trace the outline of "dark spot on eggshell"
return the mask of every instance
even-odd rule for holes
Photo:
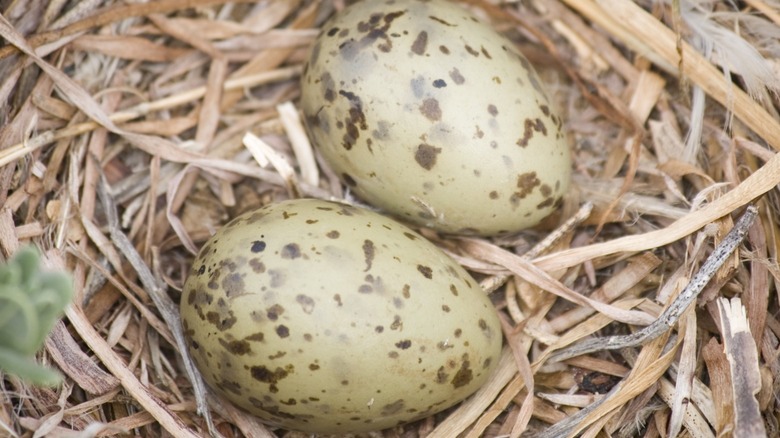
[[[213,301],[213,295],[201,289],[197,289],[190,292],[187,301],[187,303],[191,305],[195,304],[202,305],[210,305]]]
[[[377,129],[372,131],[372,137],[378,140],[385,140],[389,139],[389,134],[391,126],[391,123],[385,120],[381,120],[377,122]]]
[[[447,86],[446,81],[445,81],[442,79],[437,79],[433,81],[433,84],[434,88],[443,88]]]
[[[439,48],[440,52],[446,55],[448,55],[451,53],[449,49],[445,46],[444,45],[440,45]]]
[[[404,284],[402,291],[402,295],[405,299],[409,299],[411,295],[410,292],[410,285],[408,284]]]
[[[524,123],[524,131],[523,136],[515,143],[521,147],[527,147],[529,142],[532,137],[534,132],[538,132],[546,136],[547,134],[547,130],[543,122],[538,118],[532,120],[527,118]]]
[[[405,401],[403,399],[399,399],[391,403],[384,405],[381,409],[381,416],[388,416],[396,414],[400,412],[404,409],[405,405]]]
[[[217,339],[221,345],[228,351],[232,354],[237,355],[244,355],[250,353],[251,349],[250,345],[247,341],[243,340],[239,340],[227,341],[221,338]]]
[[[409,232],[403,232],[404,236],[411,240],[417,240],[418,237],[415,235]]]
[[[253,272],[258,273],[264,273],[266,269],[265,264],[262,262],[257,258],[251,258],[248,263]]]
[[[481,53],[488,59],[492,59],[492,57],[485,47],[483,46],[481,46]]]
[[[442,149],[428,144],[419,144],[415,154],[415,161],[422,167],[427,170],[431,170],[435,166],[437,159],[438,154],[440,154]]]
[[[437,371],[437,375],[435,379],[435,382],[439,384],[446,384],[449,379],[449,375],[446,371],[445,367],[441,366]]]
[[[330,230],[326,235],[328,238],[333,239],[337,239],[340,237],[340,233],[336,230]]]
[[[487,108],[488,112],[491,116],[495,117],[498,115],[498,111],[496,106],[492,104],[489,104]]]
[[[384,329],[384,327],[380,325],[374,328],[374,331],[377,333],[383,333]]]
[[[550,197],[548,197],[543,201],[536,206],[537,209],[544,209],[550,207],[554,204],[555,200],[554,198]]]
[[[491,191],[489,194],[489,198],[493,200],[498,199],[499,196],[497,191]]]
[[[252,242],[251,251],[253,253],[259,253],[265,250],[267,244],[263,241],[254,241]]]
[[[451,382],[454,388],[459,388],[468,384],[472,381],[473,377],[473,373],[470,367],[470,361],[468,360],[468,356],[465,354],[460,368],[453,378]]]
[[[399,315],[395,315],[392,324],[390,325],[390,329],[393,330],[398,330],[403,328],[403,323],[401,318]]]
[[[412,343],[411,340],[405,339],[407,340],[403,340],[396,343],[395,344],[396,347],[402,350],[405,350],[411,347]]]
[[[277,367],[273,370],[268,369],[267,367],[262,365],[258,366],[252,366],[250,369],[250,373],[253,379],[260,381],[264,383],[275,384],[287,377],[294,371],[294,367],[291,364],[284,367],[285,368]]]
[[[422,104],[419,108],[421,113],[430,121],[440,121],[442,117],[442,112],[439,106],[438,100],[434,98],[425,98]]]
[[[363,105],[360,97],[354,93],[340,89],[339,94],[349,100],[350,106],[348,112],[348,116],[344,120],[346,131],[343,137],[342,145],[345,149],[350,150],[360,136],[360,131],[368,129],[365,115],[363,111]]]
[[[457,68],[453,68],[449,73],[450,78],[454,81],[454,83],[458,85],[461,85],[466,82],[464,77]]]
[[[510,200],[514,203],[519,202],[519,200],[524,198],[533,192],[533,190],[541,184],[536,172],[528,172],[517,176],[516,186],[518,190],[513,194]]]
[[[284,259],[296,259],[301,257],[301,253],[300,246],[296,243],[291,243],[284,246],[281,251],[280,256]]]
[[[272,321],[276,321],[285,311],[284,307],[278,304],[274,304],[266,309],[266,315],[268,319]]]
[[[372,266],[373,261],[375,254],[375,247],[373,241],[365,239],[362,247],[364,255],[364,259],[367,267],[363,270],[366,272],[370,270]]]
[[[417,269],[422,275],[428,279],[432,279],[432,270],[430,267],[422,265],[417,265]]]
[[[426,50],[428,39],[428,33],[425,31],[421,31],[417,36],[414,41],[411,47],[411,51],[417,55],[423,55]]]
[[[250,341],[256,342],[260,342],[264,341],[265,335],[264,337],[264,333],[260,332],[258,332],[244,338],[245,340]]]
[[[311,371],[315,371],[320,369],[320,365],[319,365],[315,363],[311,363],[310,365],[309,363],[309,368]]]
[[[478,57],[479,57],[479,52],[470,46],[471,45],[466,44],[465,47],[466,51],[473,56]]]
[[[287,353],[283,351],[277,351],[275,354],[267,356],[269,360],[274,360],[279,359],[285,356]]]
[[[323,95],[324,99],[328,102],[334,102],[336,97],[335,90],[336,85],[334,80],[329,72],[324,72],[320,77],[320,85]]]
[[[275,330],[277,334],[280,338],[287,338],[289,335],[289,329],[287,326],[283,325],[278,325]]]
[[[315,300],[307,295],[301,294],[296,295],[296,302],[300,304],[302,309],[306,314],[310,314],[313,312],[315,305]]]
[[[237,273],[233,273],[228,275],[223,279],[221,284],[222,288],[228,298],[231,298],[239,295],[245,293],[245,286],[242,274]]]
[[[382,52],[386,53],[390,52],[393,46],[392,41],[388,35],[390,29],[394,20],[405,14],[405,11],[398,11],[385,14],[378,13],[371,16],[368,22],[362,21],[358,23],[357,30],[361,33],[365,34],[359,41],[349,40],[349,49],[340,48],[343,56],[349,61],[353,58],[363,49],[372,45],[375,41],[382,40],[376,47]]]
[[[479,319],[478,324],[478,325],[480,329],[487,338],[490,339],[493,337],[493,332],[491,328],[489,327],[484,319]]]
[[[442,309],[445,313],[449,313],[451,310],[449,306],[447,305],[442,305]]]
[[[206,313],[206,317],[209,323],[213,324],[218,330],[223,331],[231,328],[237,321],[237,319],[233,312],[234,311],[229,311],[227,317],[222,316],[217,312],[211,311]]]
[[[428,18],[446,26],[451,27],[457,27],[457,25],[450,23],[445,20],[435,16],[429,16]]]

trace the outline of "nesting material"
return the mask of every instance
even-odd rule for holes
[[[780,152],[780,17],[775,0],[728,2],[709,0],[535,0],[522,2],[469,0],[461,4],[509,38],[537,69],[564,121],[574,162],[572,186],[560,209],[532,230],[493,238],[458,237],[416,229],[467,269],[487,292],[502,322],[504,349],[494,375],[471,398],[435,416],[361,437],[437,437],[598,436],[766,436],[779,430],[780,333],[778,281]],[[71,271],[76,298],[48,339],[38,360],[63,372],[65,385],[55,388],[35,388],[10,375],[0,376],[0,436],[148,436],[303,437],[299,433],[269,426],[210,394],[187,357],[176,304],[196,250],[229,219],[271,202],[300,196],[360,203],[323,160],[301,124],[299,81],[310,46],[325,21],[349,0],[161,0],[152,2],[12,0],[0,3],[0,252],[5,260],[26,242],[40,247],[46,267]]]

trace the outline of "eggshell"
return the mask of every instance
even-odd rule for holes
[[[555,112],[534,69],[512,43],[453,2],[441,0],[361,1],[347,8],[327,23],[314,44],[302,78],[301,106],[312,141],[351,191],[367,202],[407,220],[445,232],[483,235],[506,234],[534,225],[560,205],[569,185],[571,160],[562,120]]]
[[[464,399],[484,383],[498,362],[502,340],[500,325],[492,304],[468,273],[429,241],[397,222],[366,209],[337,203],[308,199],[273,204],[240,216],[223,227],[202,247],[185,284],[181,301],[181,316],[190,351],[207,384],[223,397],[274,425],[314,433],[343,433],[382,429],[432,415]]]

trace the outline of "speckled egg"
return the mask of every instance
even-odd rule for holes
[[[347,186],[363,200],[410,221],[450,233],[490,235],[514,232],[536,224],[560,204],[570,179],[570,155],[560,116],[556,115],[535,71],[512,43],[450,1],[390,0],[360,2],[348,7],[326,24],[314,44],[302,78],[301,104],[310,138]]]
[[[209,386],[227,399],[272,424],[312,433],[344,433],[383,429],[434,414],[464,399],[484,383],[498,362],[502,341],[501,329],[492,303],[464,269],[423,237],[395,221],[365,209],[337,203],[308,199],[275,203],[238,217],[219,230],[200,250],[184,286],[181,303],[181,316],[191,355]]]

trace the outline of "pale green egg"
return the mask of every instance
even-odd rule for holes
[[[534,69],[509,41],[454,2],[439,0],[359,1],[326,23],[314,44],[303,75],[301,103],[309,135],[326,160],[355,194],[369,203],[406,220],[445,232],[484,235],[507,234],[535,225],[560,205],[570,183],[571,159],[561,117],[557,115]]]
[[[186,280],[181,301],[181,316],[191,355],[209,386],[222,396],[273,425],[313,433],[348,433],[383,429],[431,415],[457,403],[477,390],[488,378],[498,362],[502,343],[501,329],[494,307],[473,278],[457,263],[417,233],[388,218],[366,209],[336,203],[310,199],[280,202],[240,216],[221,228],[201,249]]]

